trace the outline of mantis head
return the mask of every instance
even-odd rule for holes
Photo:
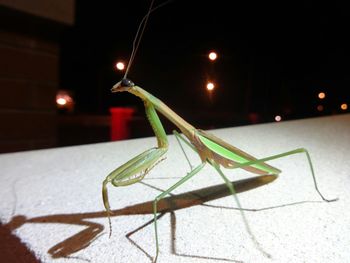
[[[135,85],[131,80],[124,78],[123,79],[114,85],[111,90],[113,93],[118,92],[123,92],[125,91],[130,92],[133,88]]]

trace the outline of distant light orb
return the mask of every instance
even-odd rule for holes
[[[116,68],[117,69],[121,71],[124,70],[125,66],[126,65],[122,62],[117,62],[115,66]]]
[[[62,105],[62,106],[67,104],[67,100],[64,98],[57,98],[56,102],[58,105]]]
[[[342,103],[344,104],[341,104],[340,108],[345,111],[346,110],[348,109],[348,105],[346,103]]]
[[[62,110],[64,110],[68,112],[73,112],[74,110],[74,100],[71,91],[67,90],[58,90],[56,94],[56,105],[57,109]]]
[[[324,110],[324,106],[322,105],[318,105],[317,108],[318,111],[320,112]]]
[[[320,99],[324,99],[326,96],[327,95],[323,92],[319,92],[321,93],[318,93],[318,98]]]
[[[214,90],[215,86],[212,82],[207,83],[207,86],[206,87],[208,91],[210,91]]]
[[[275,117],[275,121],[278,122],[279,122],[283,119],[282,118],[280,115],[276,115]]]
[[[217,59],[217,53],[215,52],[210,52],[208,56],[211,61],[213,61]]]

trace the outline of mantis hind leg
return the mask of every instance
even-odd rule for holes
[[[163,198],[170,193],[175,189],[187,181],[191,178],[196,174],[204,167],[205,163],[202,163],[196,167],[192,170],[187,175],[182,178],[172,186],[166,190],[156,197],[153,203],[154,223],[155,234],[156,246],[156,255],[154,261],[155,262],[156,262],[158,257],[159,251],[158,231],[157,230],[157,203]]]
[[[299,148],[294,150],[279,154],[264,158],[239,164],[238,164],[231,169],[239,168],[256,164],[263,163],[267,161],[280,158],[299,153],[305,153],[307,158],[310,169],[312,176],[314,185],[317,192],[322,199],[327,202],[332,202],[338,200],[338,198],[332,199],[328,199],[324,197],[318,188],[317,182],[310,155],[307,150],[303,148]],[[214,162],[210,162],[212,166],[216,169],[225,182],[230,191],[234,198],[239,209],[245,225],[246,229],[252,240],[260,252],[261,251],[266,257],[272,257],[268,253],[263,250],[261,246],[255,238],[253,234],[246,218],[243,210],[233,185],[224,174],[221,170],[218,164]]]
[[[260,244],[256,239],[254,235],[251,230],[251,228],[246,217],[240,202],[236,194],[233,184],[224,174],[221,170],[218,164],[214,163],[211,162],[211,164],[217,171],[224,181],[235,200],[235,201],[240,212],[246,229],[251,239],[258,250],[265,256],[271,259],[271,255],[265,251],[264,250]]]
[[[317,181],[310,155],[306,149],[304,148],[299,148],[294,150],[279,154],[264,158],[257,160],[247,162],[239,164],[233,167],[233,169],[237,168],[241,168],[245,166],[250,166],[252,165],[261,163],[275,159],[276,159],[299,153],[303,153],[306,155],[311,173],[315,189],[323,201],[330,202],[337,201],[338,199],[339,198],[329,199],[325,198],[320,191],[318,187]]]

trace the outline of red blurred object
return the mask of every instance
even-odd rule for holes
[[[251,124],[255,124],[259,122],[260,118],[259,114],[255,112],[251,112],[248,114],[248,118]]]
[[[112,107],[110,108],[111,118],[111,140],[113,141],[117,140],[121,140],[129,138],[130,134],[129,127],[129,122],[132,117],[134,112],[135,112],[135,109],[127,107]]]

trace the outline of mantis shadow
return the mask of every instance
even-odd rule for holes
[[[107,217],[105,210],[97,212],[69,214],[61,214],[41,216],[32,218],[27,218],[21,215],[14,216],[9,223],[2,225],[12,231],[27,223],[55,223],[85,226],[85,229],[55,245],[47,251],[53,258],[69,258],[71,254],[79,251],[89,246],[93,241],[99,237],[104,229],[104,226],[88,219],[103,218]],[[180,194],[167,197],[158,202],[158,208],[159,218],[169,212],[171,213],[171,228],[172,242],[171,249],[172,253],[179,256],[183,256],[237,262],[241,262],[220,258],[210,258],[192,255],[185,255],[177,253],[175,244],[176,220],[174,211],[185,208],[197,205],[205,205],[211,207],[220,207],[209,205],[203,203],[231,195],[225,183]],[[265,175],[232,182],[235,188],[237,193],[239,193],[259,187],[269,183],[277,178],[271,175]],[[134,215],[153,214],[153,200],[141,203],[119,209],[113,211],[112,217]],[[151,220],[133,231],[126,235],[129,241],[139,249],[152,261],[152,257],[143,249],[131,239],[131,236],[153,222],[155,220]],[[146,185],[161,191],[161,190],[145,183],[142,183]],[[256,211],[264,210],[269,208],[256,209]],[[292,203],[291,205],[298,203]]]

